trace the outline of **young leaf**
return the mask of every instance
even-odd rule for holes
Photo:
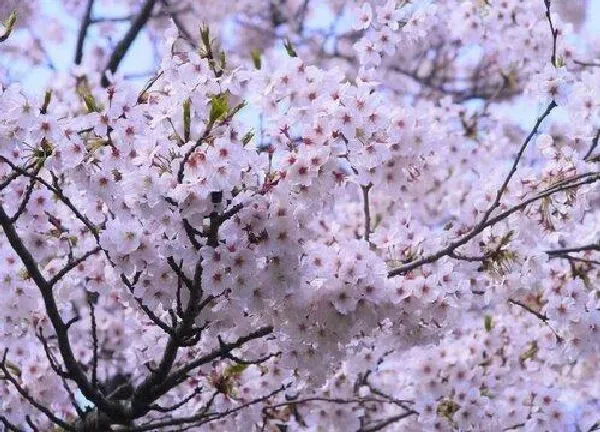
[[[285,43],[284,41],[284,46],[288,55],[291,57],[297,57],[297,53],[293,47],[293,46],[290,40],[288,39],[286,39]]]
[[[257,70],[260,70],[262,66],[261,54],[259,50],[255,48],[253,48],[250,54],[254,65]]]
[[[228,104],[227,97],[223,94],[214,96],[211,100],[211,107],[209,117],[209,123],[213,123],[219,119],[227,113],[228,109]]]
[[[16,11],[14,9],[5,22],[4,21],[4,26],[5,28],[4,33],[0,35],[0,42],[5,41],[9,37],[12,32],[17,19]]]

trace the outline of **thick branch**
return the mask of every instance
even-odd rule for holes
[[[196,266],[192,288],[190,288],[190,297],[183,317],[180,323],[170,336],[166,346],[164,350],[162,358],[156,371],[143,381],[136,390],[132,404],[133,409],[135,413],[142,413],[148,410],[148,404],[166,392],[156,391],[155,387],[166,380],[168,375],[172,368],[182,343],[189,334],[195,320],[198,308],[197,304],[202,296],[201,280],[202,278],[202,266],[199,260]]]
[[[6,429],[7,431],[14,432],[25,432],[24,430],[20,429],[15,425],[9,421],[5,416],[0,415],[0,423],[2,423]]]

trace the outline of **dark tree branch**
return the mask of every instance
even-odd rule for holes
[[[397,268],[388,273],[388,277],[396,276],[417,268],[425,264],[433,263],[444,256],[448,256],[454,253],[457,248],[465,244],[483,231],[486,227],[494,224],[498,221],[523,208],[530,203],[542,198],[547,195],[541,194],[514,207],[494,218],[490,219],[491,213],[499,207],[502,197],[507,188],[510,181],[516,170],[520,160],[526,148],[537,132],[542,122],[550,113],[556,104],[553,100],[548,106],[543,114],[538,119],[534,127],[522,145],[505,180],[498,190],[494,201],[484,214],[480,222],[467,234],[461,238],[451,243],[445,248],[435,253]],[[595,182],[599,179],[593,176]]]
[[[130,47],[142,29],[150,18],[154,7],[157,0],[146,0],[138,14],[125,35],[117,45],[112,53],[106,66],[105,71],[102,76],[101,83],[102,87],[108,87],[109,83],[106,73],[108,71],[115,73]]]
[[[92,385],[94,388],[98,388],[97,372],[98,368],[98,348],[99,350],[98,341],[97,330],[94,299],[88,294],[88,302],[91,325],[90,331],[92,340]]]
[[[18,219],[25,211],[30,199],[34,189],[36,181],[36,177],[39,173],[43,165],[44,164],[38,163],[38,165],[35,169],[32,177],[31,177],[23,198],[18,208],[15,213],[11,218],[11,223],[15,223]]]
[[[593,139],[590,147],[584,156],[584,160],[587,161],[590,159],[594,151],[597,147],[600,139],[600,130],[599,128],[596,134]]]
[[[552,21],[551,14],[551,0],[544,0],[546,10],[545,14],[549,24],[550,30],[552,35],[553,43],[551,58],[551,62],[553,66],[557,67],[557,59],[556,55],[557,51],[557,40],[559,32],[554,26]]]
[[[74,206],[70,199],[64,194],[58,183],[58,179],[53,175],[53,184],[49,183],[42,178],[29,172],[25,169],[14,164],[4,156],[0,155],[0,160],[8,164],[12,170],[17,172],[26,177],[33,178],[56,196],[56,198],[69,208],[76,218],[84,224],[95,238],[97,243],[99,244],[99,235],[94,224]]]
[[[160,71],[159,73],[155,75],[148,81],[144,87],[140,92],[138,95],[136,102],[139,104],[143,103],[145,99],[145,96],[152,86],[163,76],[164,72],[165,71]]]
[[[598,62],[589,62],[577,60],[574,60],[574,63],[581,66],[588,67],[600,67],[600,63]]]
[[[39,429],[35,424],[29,415],[26,415],[26,421],[32,430],[32,432],[39,432]]]
[[[54,286],[58,282],[66,275],[80,264],[87,260],[90,256],[94,255],[102,250],[100,246],[98,246],[93,249],[87,252],[83,255],[71,261],[64,267],[48,282],[50,286]]]
[[[32,279],[40,291],[45,305],[46,312],[53,326],[57,336],[58,345],[66,370],[71,378],[76,382],[83,395],[111,417],[123,417],[125,413],[121,406],[104,398],[91,384],[83,372],[73,353],[68,334],[68,327],[62,319],[50,285],[41,273],[35,260],[23,243],[14,226],[3,208],[0,204],[0,225],[4,229],[4,233],[14,251],[20,258]]]
[[[81,65],[83,58],[83,54],[84,44],[91,21],[92,10],[93,8],[94,0],[88,0],[86,8],[81,23],[76,44],[75,57],[74,61],[76,65]]]
[[[151,405],[149,408],[150,411],[154,411],[166,413],[174,411],[183,406],[195,397],[202,393],[202,387],[197,387],[192,393],[185,397],[180,401],[173,405],[167,407],[163,407],[159,405]]]
[[[150,403],[155,400],[167,391],[156,391],[156,387],[162,382],[166,380],[172,368],[177,356],[181,344],[190,334],[198,311],[197,304],[202,296],[202,289],[201,285],[202,275],[202,267],[200,259],[196,265],[194,278],[187,306],[180,323],[172,332],[165,347],[162,358],[156,371],[146,378],[137,388],[134,393],[134,397],[132,403],[133,410],[136,414],[146,412]]]
[[[171,268],[178,277],[184,284],[186,287],[191,288],[193,285],[193,281],[187,277],[183,271],[180,264],[179,266],[175,261],[173,257],[168,257],[167,262]]]
[[[537,133],[539,128],[544,120],[556,106],[554,99],[548,106],[542,115],[537,119],[536,123],[520,148],[514,160],[510,170],[499,190],[497,192],[494,202],[488,209],[484,215],[479,225],[482,225],[490,216],[493,211],[499,207],[503,195],[507,189],[508,185],[515,173],[522,157],[527,147],[533,138]]]
[[[406,264],[388,272],[388,277],[396,276],[420,267],[425,264],[429,264],[435,262],[442,257],[451,255],[457,248],[465,244],[481,232],[488,226],[492,226],[516,212],[524,209],[530,204],[559,192],[575,188],[600,181],[600,173],[595,173],[578,182],[550,188],[533,197],[526,200],[510,208],[485,222],[478,230],[473,230],[463,237],[451,243],[446,247],[435,253],[418,260]]]
[[[135,283],[130,282],[125,275],[121,274],[121,279],[126,286],[127,286],[141,310],[145,313],[152,322],[168,334],[171,335],[174,333],[174,328],[166,323],[157,316],[148,306],[144,304],[142,299],[135,296],[134,291]]]
[[[9,381],[21,396],[34,407],[41,412],[53,423],[68,431],[75,431],[75,429],[61,419],[55,416],[52,411],[34,399],[25,388],[22,387],[19,383],[12,375],[12,374],[6,365],[6,359],[8,351],[8,347],[4,353],[2,360],[0,363],[0,369],[3,374],[0,379]]]
[[[146,425],[128,428],[129,432],[140,432],[164,430],[164,428],[172,426],[182,426],[192,424],[196,426],[200,426],[229,416],[246,408],[263,402],[284,391],[286,387],[283,384],[282,386],[262,397],[254,399],[239,406],[231,409],[219,412],[204,412],[205,410],[194,416],[178,418],[160,422],[151,423]]]
[[[220,358],[226,358],[231,351],[242,346],[248,342],[271,334],[273,331],[273,326],[265,326],[245,336],[238,338],[235,342],[221,344],[220,348],[193,361],[192,361],[173,372],[154,388],[155,397],[165,393],[178,385],[186,379],[188,373],[200,366],[211,362]]]
[[[0,182],[0,191],[4,190],[7,187],[11,184],[14,180],[23,175],[22,172],[28,172],[28,170],[34,167],[37,163],[36,161],[35,161],[24,167],[23,167],[19,169],[21,170],[12,172],[1,184]],[[0,160],[4,161],[5,159],[3,157]],[[15,165],[10,164],[11,167]]]
[[[226,211],[222,214],[217,216],[216,224],[220,225],[234,216],[243,208],[243,203],[239,203],[235,205],[230,209]]]
[[[36,335],[38,339],[41,342],[45,352],[45,354],[49,362],[51,368],[58,376],[63,378],[68,377],[68,374],[63,370],[54,357],[51,351],[47,338],[43,334],[42,328],[40,327]]]
[[[0,423],[2,423],[6,429],[7,431],[14,432],[25,432],[24,430],[20,429],[15,425],[8,420],[7,418],[2,415],[0,415]]]
[[[198,49],[198,44],[196,40],[192,36],[182,23],[176,11],[167,11],[166,14],[171,17],[172,20],[178,30],[180,36],[194,49]],[[170,4],[169,0],[161,0],[165,7],[169,8]]]
[[[262,357],[253,360],[249,360],[243,359],[234,355],[229,351],[227,349],[227,345],[219,334],[218,339],[220,348],[224,350],[224,357],[229,359],[233,361],[238,364],[245,365],[260,364],[265,362],[272,358],[277,357],[282,354],[280,352],[270,353]]]
[[[508,302],[511,304],[516,305],[522,308],[536,317],[545,323],[549,322],[549,318],[545,315],[535,310],[523,303],[517,300],[510,298],[509,297]]]
[[[595,244],[590,244],[582,246],[570,248],[549,250],[545,252],[551,256],[562,255],[571,253],[591,251],[600,251],[600,242]]]
[[[361,185],[363,200],[364,227],[364,240],[368,243],[370,243],[371,223],[370,207],[369,198],[369,194],[372,184],[367,185]]]

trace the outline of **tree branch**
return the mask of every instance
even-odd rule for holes
[[[2,415],[0,415],[0,423],[2,423],[6,429],[7,431],[14,432],[25,432],[24,430],[20,429],[15,425],[8,420],[7,418]]]
[[[149,424],[141,426],[133,427],[128,429],[129,432],[141,432],[163,430],[167,427],[172,426],[181,426],[189,424],[194,424],[198,426],[209,423],[214,421],[231,415],[253,405],[261,403],[282,392],[286,388],[284,384],[282,386],[264,396],[252,400],[234,408],[220,412],[202,412],[194,416],[178,418]]]
[[[91,18],[93,6],[95,0],[88,0],[86,8],[81,23],[76,44],[75,59],[74,61],[76,65],[81,65],[83,58],[83,52],[84,44],[90,24],[91,24]]]
[[[100,246],[98,246],[93,249],[87,252],[83,255],[77,258],[72,260],[66,265],[48,282],[50,286],[53,286],[72,270],[85,261],[91,256],[97,253],[102,250]]]
[[[591,158],[592,154],[597,147],[600,139],[600,130],[599,128],[596,134],[593,139],[590,147],[584,156],[584,160],[587,161]]]
[[[539,128],[542,122],[550,113],[556,104],[553,100],[548,106],[543,114],[538,119],[534,127],[522,145],[505,180],[497,192],[496,197],[493,203],[487,210],[478,224],[472,228],[470,232],[461,238],[451,243],[445,248],[435,253],[392,270],[388,274],[388,278],[402,274],[426,264],[432,263],[444,256],[448,256],[454,253],[457,248],[465,244],[481,232],[487,227],[493,225],[513,213],[525,207],[529,204],[562,189],[558,188],[551,189],[551,193],[547,194],[545,193],[539,194],[535,197],[525,201],[493,218],[489,219],[493,211],[499,207],[501,199],[510,181],[516,170],[520,160],[527,146]],[[591,183],[599,179],[597,174],[591,176],[592,182],[589,178],[579,184]]]
[[[552,35],[553,43],[551,58],[551,62],[553,66],[557,67],[557,59],[556,55],[557,49],[557,39],[559,31],[556,29],[554,27],[551,16],[551,0],[544,0],[545,6],[546,6],[546,10],[545,14],[549,24],[550,30]]]
[[[226,358],[231,351],[242,346],[252,340],[259,339],[273,332],[273,326],[266,326],[259,329],[230,343],[223,343],[220,348],[193,361],[185,365],[173,372],[167,377],[160,384],[155,387],[154,392],[155,395],[161,395],[165,393],[182,382],[187,378],[187,373],[202,365],[209,363],[214,360],[221,358]]]
[[[367,185],[361,185],[362,192],[363,198],[363,203],[364,225],[364,240],[368,243],[370,243],[371,224],[371,220],[369,198],[369,194],[372,184]]]
[[[535,196],[524,201],[519,204],[512,207],[486,222],[476,230],[473,230],[463,237],[451,243],[446,247],[437,252],[416,261],[411,262],[392,270],[388,273],[388,277],[400,275],[417,268],[425,264],[433,263],[442,257],[451,255],[457,248],[465,244],[472,239],[487,227],[492,226],[514,213],[525,208],[530,204],[541,199],[548,197],[556,193],[600,181],[600,173],[595,173],[594,175],[586,177],[585,179],[578,182],[565,185],[558,187],[552,187]]]
[[[0,370],[4,373],[0,379],[8,381],[12,384],[19,394],[34,407],[41,412],[53,423],[59,426],[65,430],[74,432],[76,430],[61,419],[55,416],[52,411],[34,399],[25,388],[23,388],[13,376],[6,366],[6,357],[8,352],[8,348],[6,348],[2,359],[0,362]]]
[[[50,285],[41,273],[35,260],[18,235],[14,226],[11,222],[2,205],[0,205],[0,223],[9,242],[14,251],[20,258],[32,279],[40,291],[45,305],[46,312],[56,332],[59,349],[66,369],[70,376],[77,384],[83,395],[111,417],[125,417],[125,412],[121,406],[104,398],[91,384],[83,372],[74,356],[68,334],[68,327],[62,319]]]
[[[139,13],[133,22],[125,35],[117,45],[112,53],[103,73],[101,81],[102,87],[108,87],[109,83],[106,72],[110,71],[115,73],[130,47],[138,35],[149,19],[153,9],[157,0],[146,0]]]
[[[595,244],[590,244],[582,246],[570,248],[561,249],[547,250],[546,253],[551,256],[561,255],[566,254],[577,252],[594,251],[600,251],[600,242]]]

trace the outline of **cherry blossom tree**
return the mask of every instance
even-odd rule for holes
[[[48,47],[66,40],[70,26],[44,14],[42,1],[0,3],[5,20],[0,33],[0,426],[5,431],[486,431],[600,431],[600,184],[600,63],[596,43],[579,21],[575,27],[565,18],[584,15],[560,0],[266,0],[260,1],[68,0],[61,6],[78,20],[71,63],[64,69],[54,62]],[[154,54],[157,63],[144,84],[123,72],[124,60]],[[40,93],[21,84],[22,66],[47,70],[52,78]],[[151,41],[152,53],[134,48],[142,33]],[[122,16],[106,15],[115,4],[129,12]]]

